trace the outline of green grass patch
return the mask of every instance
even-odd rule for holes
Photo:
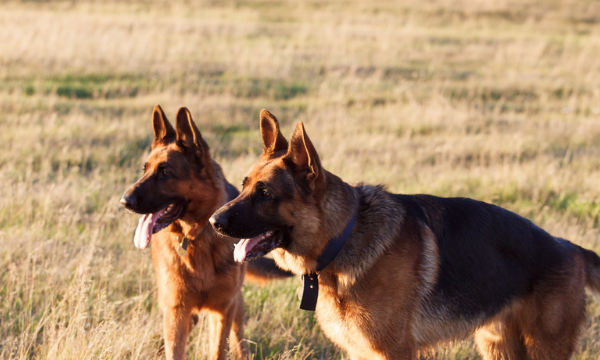
[[[129,74],[68,74],[56,75],[40,78],[27,78],[23,79],[15,78],[8,78],[4,85],[0,85],[0,88],[4,88],[9,90],[21,83],[23,94],[27,96],[40,95],[47,95],[53,93],[60,97],[79,100],[103,98],[107,99],[135,97],[142,91],[148,91],[156,87],[157,83],[153,79],[141,75]]]
[[[237,97],[244,98],[264,98],[276,100],[288,100],[302,95],[306,95],[309,91],[308,86],[301,81],[298,80],[294,81],[273,79],[253,78],[241,78],[237,79],[234,79],[227,84],[232,94]]]

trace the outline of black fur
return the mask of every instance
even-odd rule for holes
[[[438,240],[440,263],[437,282],[428,301],[431,307],[444,306],[457,315],[472,317],[481,316],[486,317],[496,313],[512,300],[520,298],[532,292],[538,283],[550,280],[554,273],[553,269],[562,268],[563,263],[569,258],[569,252],[576,249],[575,245],[568,243],[561,244],[553,237],[530,221],[514,213],[494,205],[466,198],[443,198],[427,195],[395,195],[398,205],[406,210],[405,222],[420,221],[430,227]]]

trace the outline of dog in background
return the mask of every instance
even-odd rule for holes
[[[156,105],[153,112],[154,138],[151,151],[145,163],[143,176],[124,193],[120,202],[128,209],[141,215],[134,237],[135,246],[144,250],[152,240],[151,251],[158,284],[158,298],[164,313],[164,329],[166,359],[183,359],[187,339],[191,324],[200,310],[208,313],[210,332],[210,352],[213,359],[226,359],[226,344],[228,337],[230,351],[238,358],[244,359],[248,358],[248,350],[243,338],[244,307],[241,288],[246,272],[254,279],[261,280],[291,276],[278,268],[272,260],[239,264],[233,260],[233,239],[217,235],[208,223],[208,219],[215,210],[238,195],[238,191],[226,180],[219,165],[211,157],[209,149],[186,107],[178,110],[175,130],[168,121],[161,107]]]
[[[261,257],[270,251],[280,267],[305,277],[305,292],[309,301],[317,287],[316,316],[326,335],[347,352],[351,359],[414,359],[420,351],[426,351],[439,342],[460,339],[474,332],[477,346],[485,359],[504,359],[567,360],[574,351],[585,320],[586,288],[600,292],[600,258],[594,253],[563,239],[552,236],[525,218],[497,206],[465,198],[442,198],[429,195],[405,195],[388,193],[381,186],[349,185],[322,167],[319,157],[302,124],[298,123],[289,143],[280,133],[278,120],[264,109],[259,120],[264,153],[246,176],[240,195],[219,209],[209,220],[220,234],[241,239],[235,249],[235,259],[239,262]]]

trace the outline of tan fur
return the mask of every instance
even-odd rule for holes
[[[187,109],[180,109],[177,116],[177,131],[170,125],[160,106],[156,106],[153,113],[154,139],[151,152],[146,161],[144,175],[126,191],[121,201],[127,207],[139,213],[154,213],[171,203],[184,203],[185,211],[182,216],[163,229],[152,235],[151,248],[158,288],[158,300],[164,313],[163,317],[166,359],[184,359],[185,347],[192,322],[198,312],[205,311],[208,315],[210,331],[210,357],[215,360],[227,358],[226,344],[229,340],[230,355],[245,360],[248,356],[247,344],[243,339],[244,306],[241,290],[247,268],[252,269],[252,278],[260,281],[285,276],[270,269],[263,261],[261,269],[254,264],[238,264],[233,259],[234,239],[218,235],[207,222],[212,213],[237,193],[226,181],[219,165],[211,159],[208,145],[204,142]],[[188,239],[187,255],[181,257],[177,252],[184,237]]]
[[[183,359],[188,335],[191,316],[202,310],[209,310],[210,342],[211,359],[226,359],[226,343],[231,334],[231,350],[237,358],[247,358],[247,347],[243,340],[243,302],[241,291],[246,265],[233,264],[232,253],[233,240],[218,236],[206,223],[212,212],[226,201],[223,176],[217,164],[213,163],[211,167],[215,174],[213,182],[204,182],[197,179],[178,183],[175,191],[186,193],[186,197],[194,200],[184,217],[153,236],[151,250],[157,279],[159,303],[164,312],[165,351],[167,359]],[[149,163],[157,164],[166,159],[170,152],[159,152],[155,150],[148,159]],[[176,253],[183,235],[189,239],[188,255],[183,257]]]

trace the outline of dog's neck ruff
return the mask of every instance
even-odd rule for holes
[[[316,272],[303,275],[303,290],[299,308],[304,310],[315,311],[318,297],[318,273],[331,263],[341,250],[345,244],[351,233],[357,218],[358,212],[357,211],[342,233],[333,239],[330,239],[324,251],[317,259],[317,263]]]

